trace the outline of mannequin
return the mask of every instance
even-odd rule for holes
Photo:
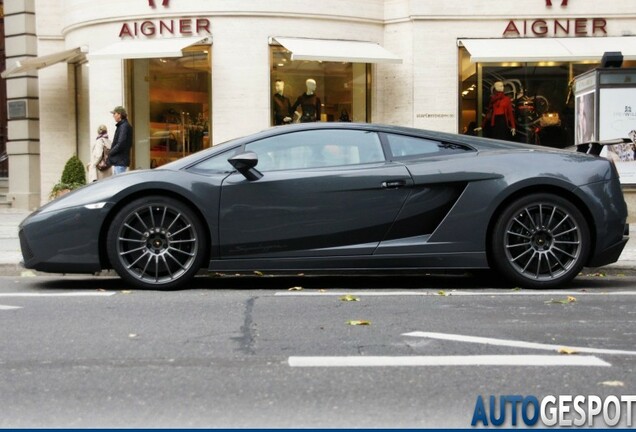
[[[316,87],[316,81],[310,78],[306,80],[306,92],[298,97],[296,101],[292,107],[292,111],[295,111],[299,105],[302,110],[302,115],[300,118],[300,123],[309,122],[313,122],[320,121],[321,111],[321,103],[320,98],[317,97],[315,93]]]
[[[504,83],[498,80],[494,85],[494,91],[491,96],[483,126],[487,137],[505,140],[512,140],[516,133],[516,126],[511,99],[504,93]]]
[[[275,92],[272,98],[273,116],[273,125],[280,125],[291,123],[293,110],[292,111],[290,100],[284,94],[284,89],[285,83],[281,80],[275,80]]]

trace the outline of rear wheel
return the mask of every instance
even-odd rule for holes
[[[546,193],[537,193],[513,201],[500,215],[493,231],[491,246],[491,260],[495,268],[511,281],[526,288],[552,288],[568,282],[576,276],[582,268],[590,250],[590,234],[586,220],[576,206],[569,201],[557,195]]]
[[[177,200],[168,197],[151,196],[135,200],[127,205],[118,212],[110,226],[107,236],[107,248],[110,261],[113,267],[124,280],[137,288],[166,290],[186,287],[202,266],[207,245],[205,231],[199,218],[188,206]]]

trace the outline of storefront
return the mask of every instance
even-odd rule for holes
[[[134,129],[133,169],[153,168],[212,145],[275,125],[308,121],[347,121],[397,124],[444,131],[486,134],[488,109],[495,82],[501,81],[514,109],[515,135],[509,139],[561,148],[573,142],[573,99],[569,97],[571,78],[598,66],[604,51],[622,51],[628,67],[636,60],[636,8],[631,0],[620,0],[600,6],[593,0],[562,2],[530,1],[521,5],[503,0],[467,3],[455,0],[440,2],[417,1],[349,0],[346,4],[333,0],[279,4],[248,1],[224,2],[120,0],[99,3],[77,0],[37,2],[18,0],[4,11],[15,20],[7,36],[7,62],[6,79],[9,101],[26,101],[28,116],[10,119],[8,151],[11,159],[10,194],[16,206],[33,207],[48,200],[48,191],[59,178],[64,162],[75,153],[85,162],[98,125],[106,124],[112,136],[115,126],[109,111],[117,105],[127,106]],[[18,28],[24,17],[46,16],[47,20],[33,20],[32,31]]]
[[[138,168],[155,168],[210,146],[211,116],[211,71],[212,67],[211,56],[212,47],[210,37],[201,35],[196,37],[122,41],[107,46],[90,55],[89,59],[94,62],[122,62],[125,92],[124,101],[129,110],[134,127],[133,165]],[[158,27],[163,29],[164,25],[161,20]],[[127,29],[129,25],[125,23],[122,28]],[[209,25],[202,26],[207,32]]]
[[[503,83],[503,92],[510,101],[512,108],[515,133],[509,140],[558,148],[573,146],[581,140],[576,140],[575,121],[575,101],[572,85],[575,77],[599,67],[603,52],[610,50],[630,52],[636,44],[636,37],[604,37],[595,40],[597,47],[588,38],[574,37],[533,40],[502,39],[498,40],[476,39],[459,39],[459,52],[461,69],[460,84],[461,132],[469,134],[480,134],[491,137],[495,135],[493,122],[488,111],[491,99],[496,92],[494,87],[496,82]],[[636,64],[634,61],[624,61],[624,67]],[[566,25],[556,21],[559,27]]]

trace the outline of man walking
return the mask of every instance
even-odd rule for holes
[[[133,132],[132,128],[127,119],[127,112],[123,106],[116,106],[111,112],[116,123],[116,130],[113,139],[111,148],[108,159],[113,168],[113,175],[124,173],[130,164],[130,150],[132,146]]]

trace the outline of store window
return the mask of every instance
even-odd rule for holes
[[[331,62],[292,60],[290,51],[281,46],[270,46],[271,81],[270,85],[272,97],[271,106],[271,125],[318,121],[325,122],[370,122],[370,65],[365,63]]]
[[[520,62],[500,63],[471,63],[468,51],[463,46],[460,50],[460,129],[463,133],[486,136],[520,142],[560,148],[574,145],[576,133],[574,129],[574,99],[571,85],[574,77],[595,68],[599,67],[599,62],[550,62],[524,63]],[[502,86],[503,95],[499,95],[495,85]],[[514,136],[510,130],[514,127]]]
[[[211,57],[209,45],[196,45],[183,49],[183,57],[140,59],[129,61],[133,108],[132,112],[135,138],[135,168],[154,168],[181,158],[210,146],[211,124]]]

